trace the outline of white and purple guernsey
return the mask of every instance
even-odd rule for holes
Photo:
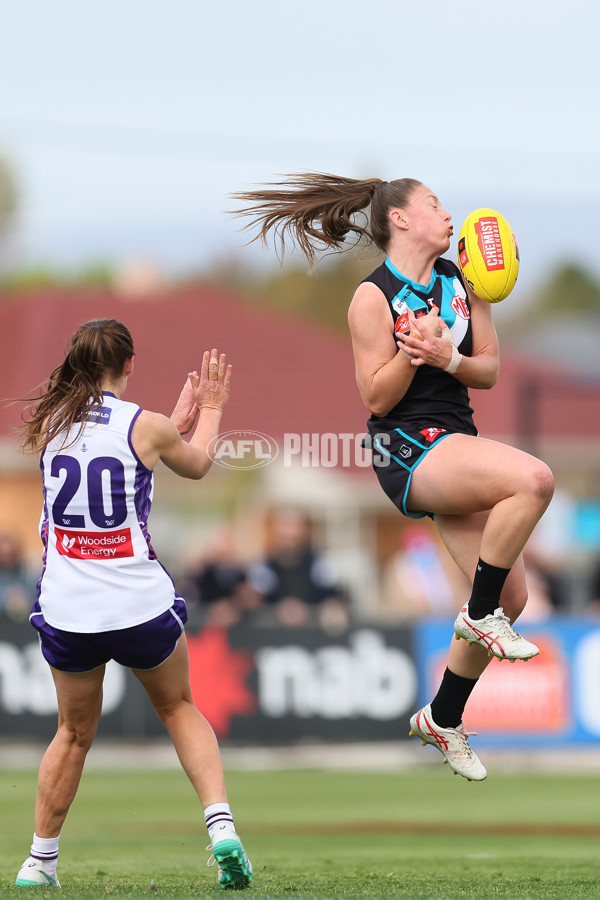
[[[123,629],[142,624],[171,608],[176,595],[172,579],[156,558],[147,528],[153,493],[153,473],[139,459],[131,443],[131,432],[141,409],[135,404],[122,401],[105,391],[101,406],[88,409],[86,423],[75,443],[70,443],[80,425],[76,424],[68,435],[61,434],[48,445],[40,458],[45,502],[39,527],[44,549],[44,570],[38,586],[39,601],[46,622],[56,628],[69,632],[92,633]]]

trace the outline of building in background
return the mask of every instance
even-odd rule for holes
[[[151,530],[161,559],[175,574],[224,522],[230,528],[238,560],[245,566],[260,558],[265,549],[269,518],[275,508],[291,506],[310,519],[312,537],[338,572],[357,616],[378,618],[381,604],[381,573],[397,552],[403,531],[412,524],[400,516],[380,489],[361,441],[367,416],[356,388],[350,342],[344,335],[259,306],[240,296],[210,285],[120,294],[106,290],[78,289],[43,291],[0,298],[0,375],[6,400],[25,397],[59,362],[71,336],[81,322],[98,317],[117,317],[131,329],[136,349],[136,369],[126,396],[146,407],[169,415],[189,369],[198,368],[203,350],[215,346],[226,352],[234,367],[232,395],[224,416],[217,463],[202,484],[179,483],[165,468],[158,474]],[[480,434],[519,446],[542,457],[554,469],[559,490],[547,515],[535,557],[568,558],[575,574],[566,587],[577,608],[585,603],[578,578],[596,557],[595,537],[600,517],[600,416],[600,386],[551,363],[504,357],[499,382],[491,392],[470,391]],[[4,403],[0,411],[0,529],[14,531],[34,557],[40,550],[36,531],[41,504],[38,460],[18,453],[16,436],[23,405]]]

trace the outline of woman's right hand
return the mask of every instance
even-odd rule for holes
[[[409,310],[409,322],[411,332],[421,333],[424,328],[433,336],[438,337],[442,337],[442,327],[437,306],[433,305],[431,309],[426,315],[416,318],[413,313]]]
[[[199,410],[208,409],[215,409],[221,411],[225,408],[229,398],[232,372],[232,365],[227,363],[226,353],[219,354],[216,348],[211,351],[204,351],[200,373],[196,371],[190,372],[188,376],[192,389],[195,403]]]
[[[449,333],[445,322],[439,318],[437,307],[434,306],[425,316],[415,318],[413,314],[409,313],[410,334],[398,334],[397,339],[398,348],[410,359],[411,365],[416,367],[426,364],[436,368],[446,369],[452,357],[452,345],[453,341],[448,338]]]

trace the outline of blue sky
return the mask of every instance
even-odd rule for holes
[[[11,247],[14,260],[76,266],[91,260],[149,259],[170,270],[187,271],[234,252],[249,262],[275,262],[274,254],[244,247],[238,224],[223,212],[234,207],[227,195],[292,171],[312,169],[353,176],[416,177],[433,187],[458,225],[472,208],[490,205],[506,214],[521,244],[523,284],[531,284],[559,260],[574,257],[600,275],[596,249],[597,211],[600,200],[600,127],[597,114],[599,3],[586,0],[506,0],[501,4],[423,0],[413,3],[310,0],[289,6],[270,0],[222,4],[197,0],[105,0],[101,4],[76,0],[4,3],[0,148],[17,169],[22,194],[20,219]]]

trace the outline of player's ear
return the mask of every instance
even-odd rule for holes
[[[124,375],[129,376],[133,373],[134,368],[135,356],[133,355],[127,360],[126,360],[123,372]]]
[[[393,225],[397,228],[401,230],[406,230],[408,227],[408,223],[405,217],[404,211],[398,208],[394,208],[389,211],[389,217]]]

